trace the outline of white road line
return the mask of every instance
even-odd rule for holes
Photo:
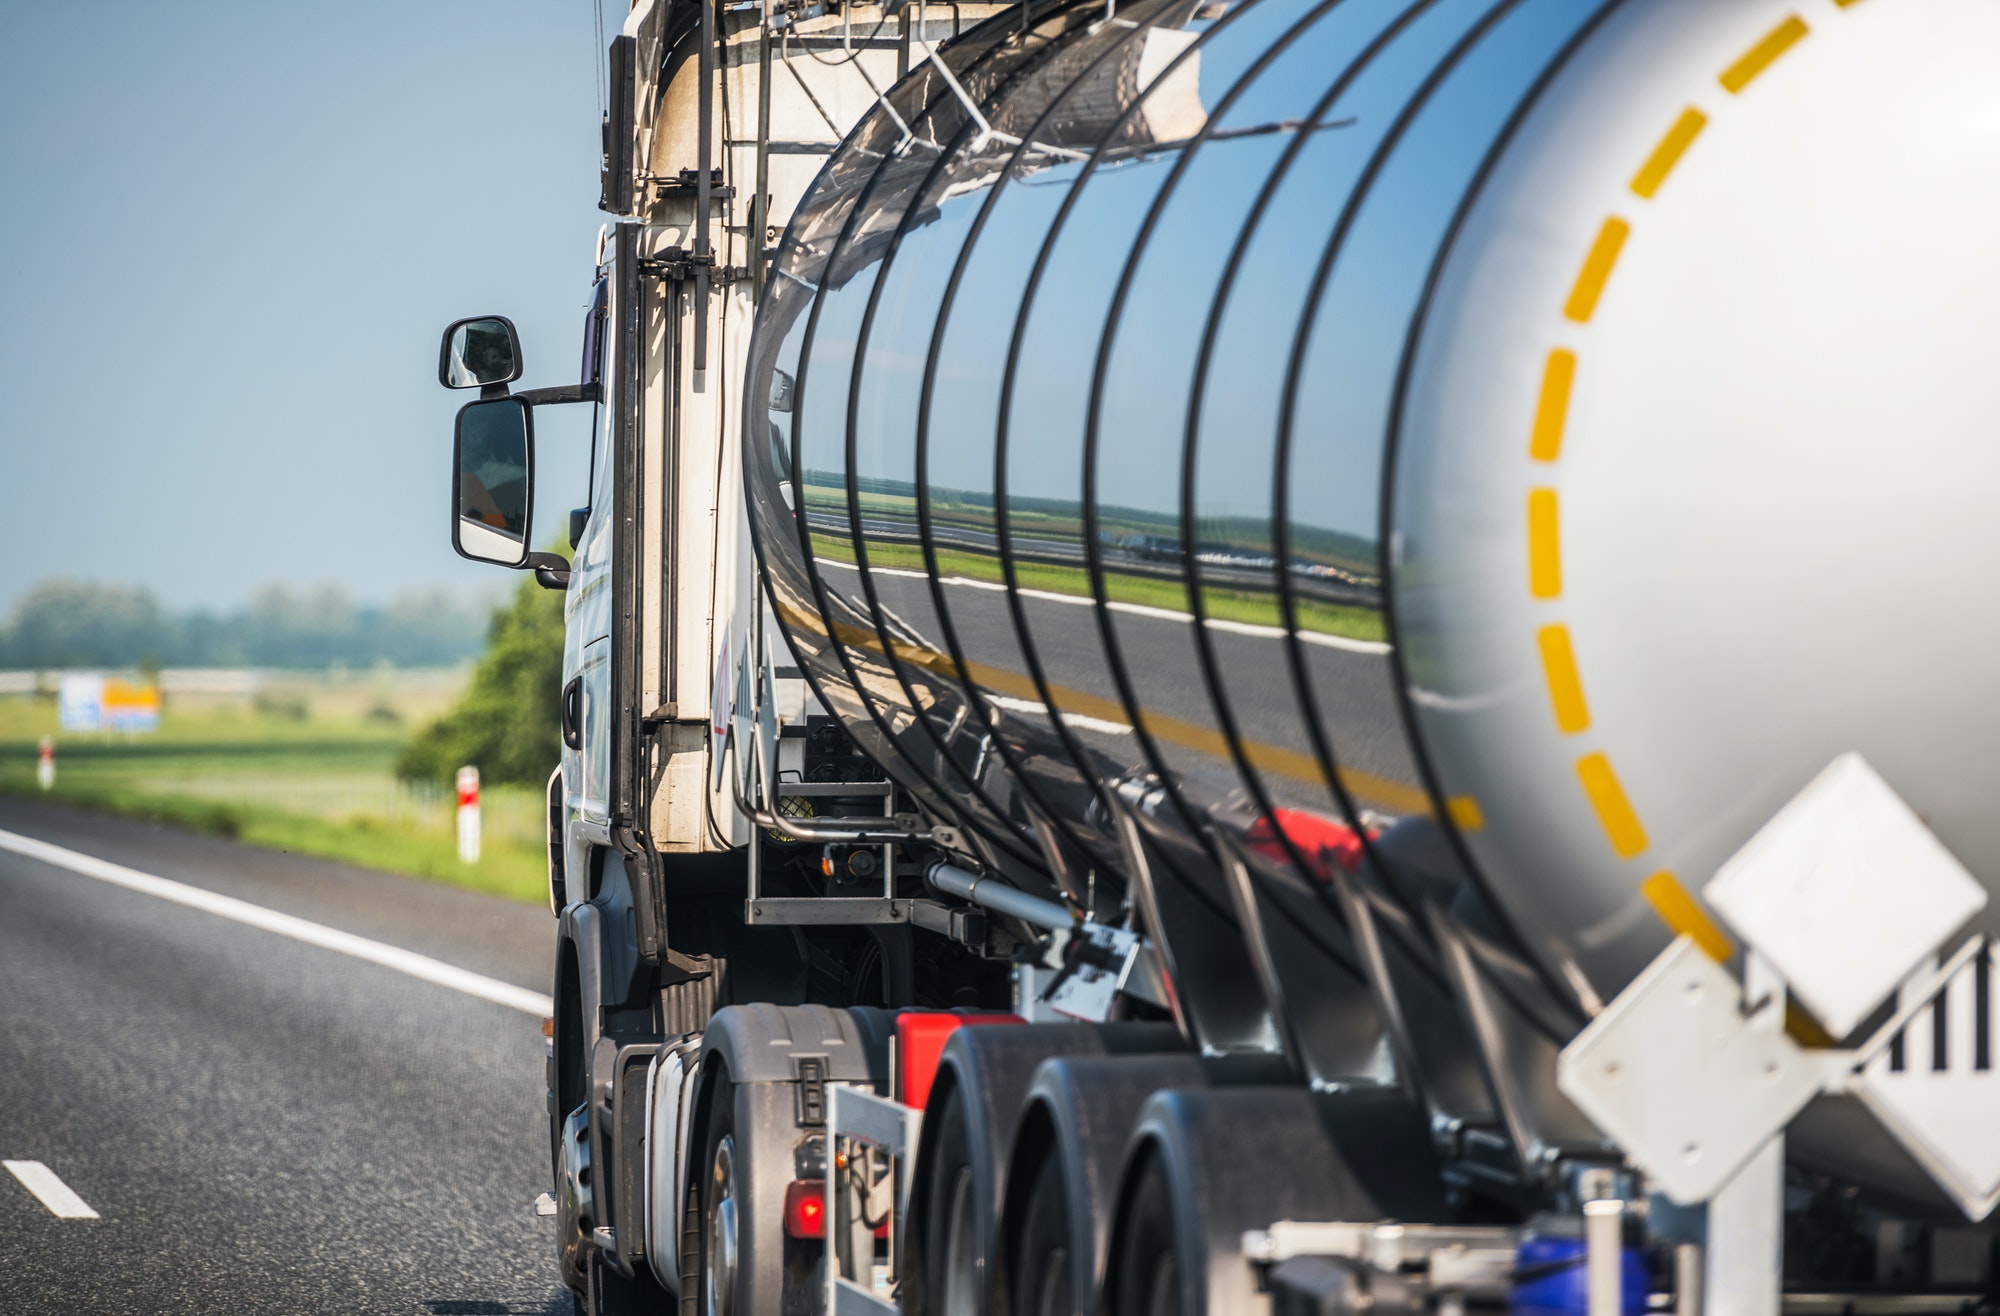
[[[1346,652],[1374,656],[1388,655],[1393,647],[1387,643],[1300,629],[1297,636],[1302,642]],[[1288,634],[1282,627],[1211,617],[1204,621],[1206,628],[1255,638],[1282,639]],[[1194,618],[1188,612],[1114,600],[1107,605],[1112,611],[1185,624],[1193,623]],[[1054,603],[1085,607],[1094,606],[1095,598],[1022,587],[1017,592],[1021,597]],[[956,576],[944,577],[941,583],[1003,593],[1007,587],[1001,583]],[[877,574],[922,579],[928,578],[926,573],[911,570],[877,567],[870,570]],[[854,564],[816,557],[821,564],[859,571]]]
[[[1130,725],[1064,711],[1061,715],[1063,723],[1079,729],[1114,735],[1128,735],[1133,732]],[[1045,706],[1037,702],[989,693],[987,697],[991,702],[1001,707],[1028,713],[1047,713]]]
[[[1301,641],[1324,647],[1360,654],[1382,656],[1392,652],[1392,646],[1386,642],[1355,639],[1343,636],[1302,630],[1298,634]]]
[[[22,835],[0,830],[0,848],[83,875],[385,967],[462,993],[541,1017],[553,1014],[552,1000],[547,996],[390,945],[328,927],[201,888],[166,879]]]
[[[10,1172],[54,1215],[63,1219],[97,1219],[100,1215],[71,1189],[43,1162],[28,1160],[7,1160],[0,1163]]]

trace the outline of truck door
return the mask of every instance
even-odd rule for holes
[[[567,603],[565,682],[578,682],[580,747],[566,755],[566,776],[571,785],[571,803],[588,821],[603,822],[608,814],[610,750],[610,677],[611,565],[613,548],[613,409],[601,402],[596,406],[591,455],[589,512],[575,549]],[[584,382],[602,382],[611,377],[613,354],[619,350],[606,303],[615,281],[607,276],[597,283],[585,339]]]

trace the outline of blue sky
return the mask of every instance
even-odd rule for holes
[[[447,536],[449,437],[458,396],[436,386],[437,332],[455,315],[504,312],[522,329],[530,386],[573,380],[598,224],[596,39],[593,0],[439,0],[311,6],[224,0],[71,4],[0,0],[0,614],[37,581],[58,574],[147,586],[170,606],[232,607],[265,581],[338,582],[366,601],[430,585],[494,592],[516,577],[455,558]],[[539,539],[559,533],[561,509],[583,500],[587,408],[543,411]]]

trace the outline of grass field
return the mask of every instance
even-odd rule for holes
[[[59,733],[54,699],[31,696],[0,697],[0,793],[143,817],[240,839],[246,843],[438,880],[523,900],[543,900],[547,886],[541,792],[529,788],[485,786],[482,791],[482,854],[477,864],[461,864],[456,851],[455,801],[448,781],[417,789],[395,780],[391,765],[408,732],[443,710],[464,684],[463,670],[326,675],[309,673],[266,677],[256,698],[198,695],[169,696],[158,732],[135,735]],[[46,796],[36,783],[37,746],[44,733],[57,736],[57,782]]]

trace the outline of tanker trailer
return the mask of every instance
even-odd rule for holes
[[[2000,563],[1988,343],[2000,342],[2000,11],[1985,0],[1104,0],[1003,7],[641,4],[613,48],[601,277],[582,388],[514,395],[604,407],[572,574],[522,551],[571,600],[563,767],[551,784],[552,903],[562,916],[548,1092],[559,1250],[587,1310],[1279,1313],[1506,1306],[1602,1315],[1961,1310],[1992,1301],[2000,1143],[1991,1060],[1990,899],[2000,848],[1981,755],[2000,722],[1982,586]]]
[[[1405,1189],[1430,1222],[1674,1188],[1712,1212],[1707,1281],[1716,1301],[1772,1309],[1772,1204],[1868,1190],[1984,1216],[1996,1194],[1984,939],[1938,966],[1985,904],[2000,852],[1986,751],[2000,725],[1982,584],[2000,559],[1992,421],[2000,388],[1980,349],[2000,339],[2000,261],[1984,234],[2000,203],[2000,14],[1981,4],[1258,3],[1132,6],[1055,37],[921,69],[860,124],[799,207],[760,310],[745,397],[750,509],[771,602],[806,675],[865,751],[974,842],[980,868],[1111,922],[1127,908],[1160,952],[1172,1018],[1200,1054],[1279,1056],[1301,1090],[1398,1093],[1435,1136],[1362,1211]],[[1267,1095],[1211,1077],[1202,1095],[1160,1092],[1121,1135],[1112,1188],[1043,1188],[1046,1166],[1093,1149],[1053,1114],[1037,1151],[1016,1147],[996,1250],[1004,1302],[1066,1246],[1080,1310],[1216,1310],[1248,1302],[1239,1221],[1280,1218],[1300,1150],[1253,1132]],[[1657,1046],[1703,1136],[1615,1109],[1556,1061],[1587,1024],[1619,1024],[1621,994],[1680,945],[1707,951],[1761,1034],[1758,1073],[1783,1068],[1784,1110],[1731,1119],[1736,1075]],[[1870,851],[1870,872],[1793,883],[1830,925],[1930,907],[1910,932],[1793,947],[1745,902],[1729,930],[1696,893],[1769,822]],[[1860,1213],[1830,1250],[1875,1248],[1873,1281],[1909,1280],[1881,1218]],[[1062,1193],[1105,1219],[1070,1240],[1031,1221]],[[1945,1080],[1914,1102],[1878,1090],[1924,1065]],[[1047,857],[1037,876],[1010,861],[1027,845]],[[1947,1134],[1912,1132],[1949,1105]]]

